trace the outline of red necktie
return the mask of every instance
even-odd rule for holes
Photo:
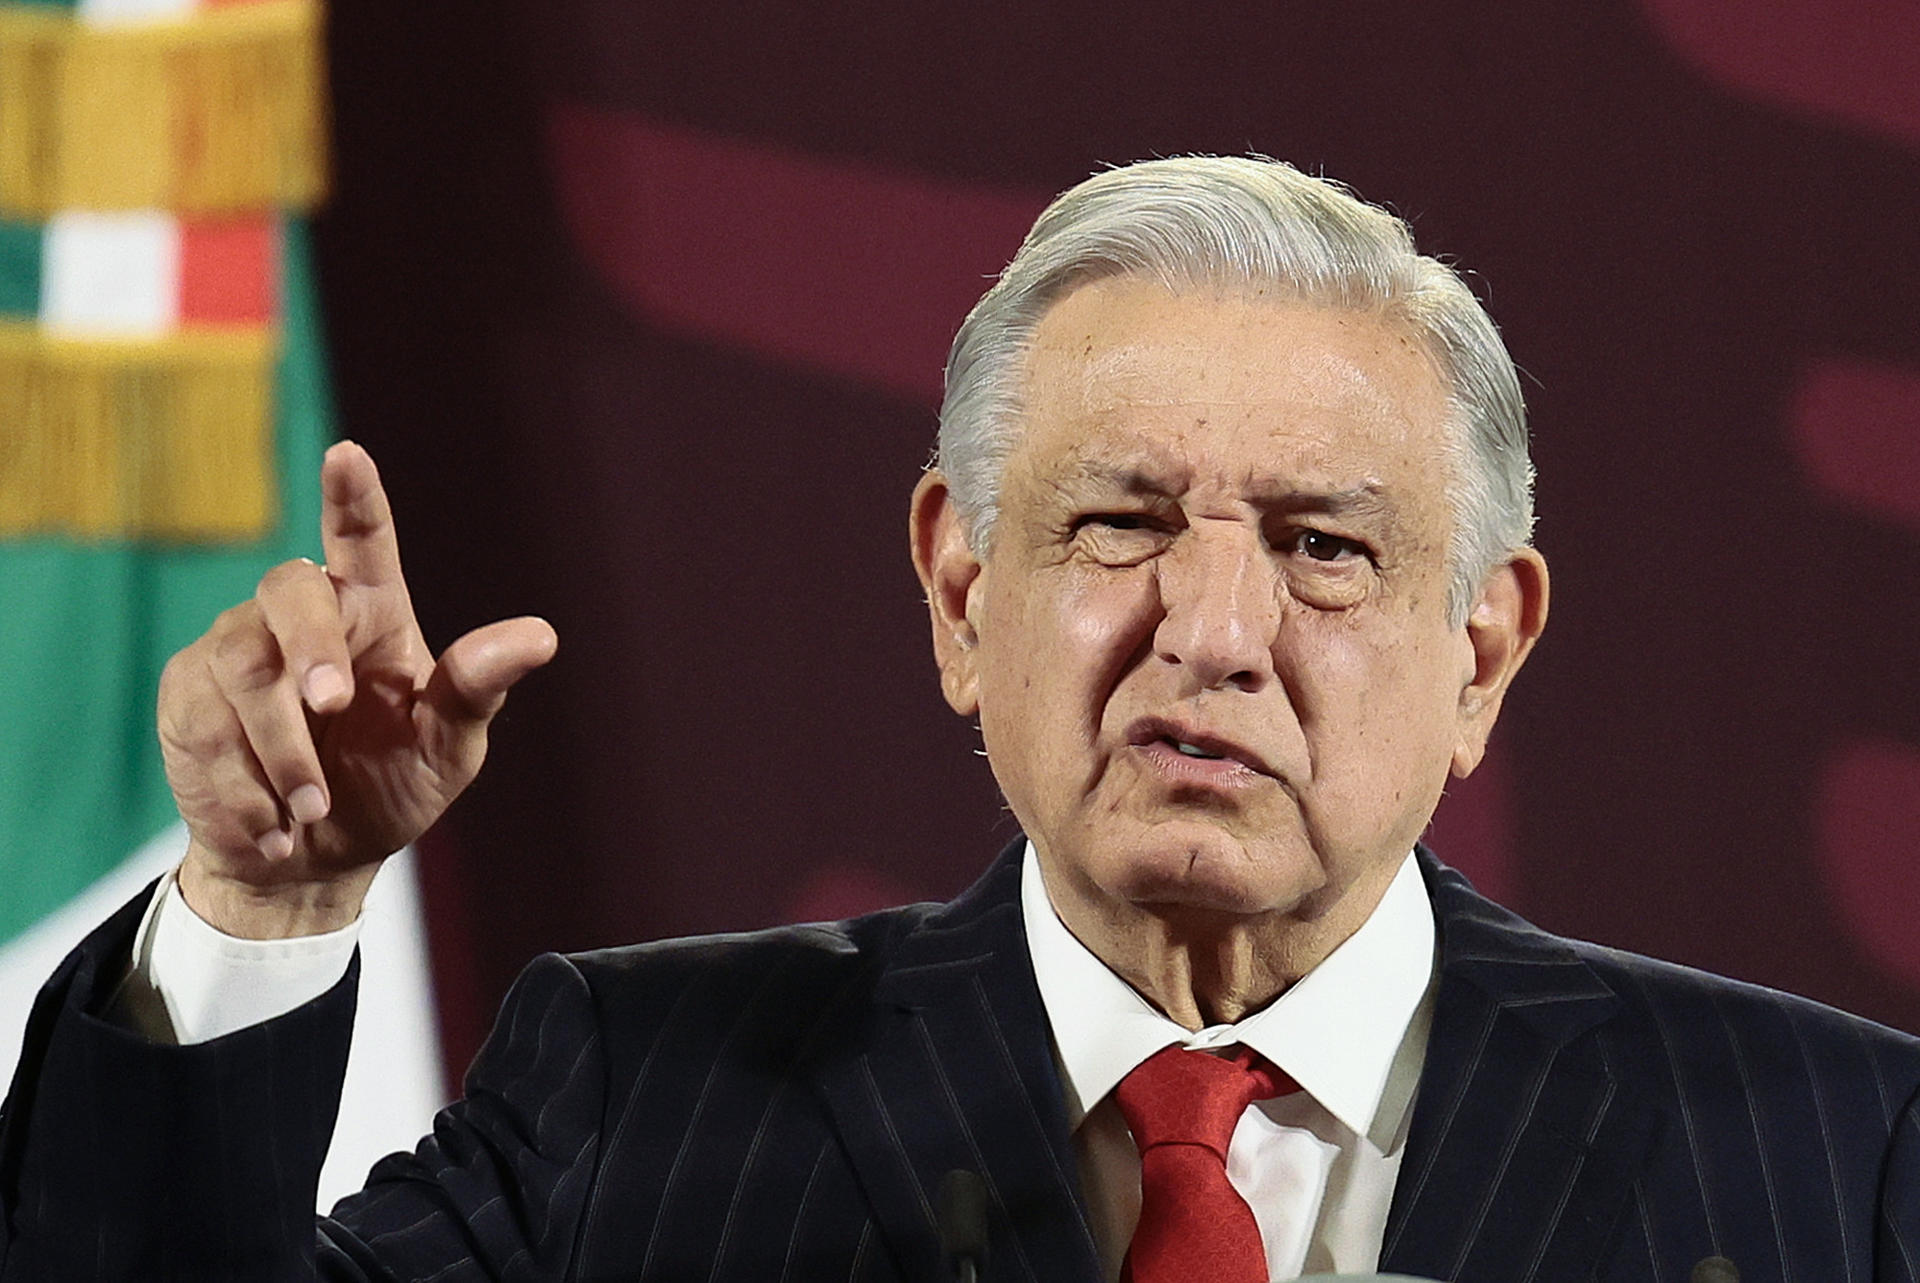
[[[1169,1046],[1136,1067],[1116,1088],[1115,1096],[1142,1156],[1142,1208],[1122,1272],[1122,1283],[1268,1283],[1265,1249],[1251,1209],[1231,1185],[1226,1174],[1226,1150],[1239,1119],[1251,1102],[1297,1090],[1291,1079],[1244,1046],[1231,1059]]]

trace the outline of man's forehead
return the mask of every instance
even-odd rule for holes
[[[1379,398],[1382,382],[1415,366],[1440,385],[1447,381],[1414,327],[1403,317],[1378,308],[1305,300],[1293,295],[1255,290],[1171,290],[1159,283],[1121,275],[1088,283],[1054,303],[1038,324],[1028,360],[1028,378],[1069,388],[1095,406],[1110,400],[1142,406],[1206,402],[1222,408],[1266,403],[1276,385],[1285,385],[1290,398],[1344,406]],[[1223,347],[1236,353],[1232,360],[1222,360]]]
[[[1196,427],[1275,438],[1297,436],[1301,446],[1392,442],[1399,438],[1427,438],[1447,415],[1447,386],[1424,347],[1401,324],[1374,313],[1272,300],[1196,298],[1159,292],[1133,283],[1114,282],[1071,296],[1044,319],[1026,361],[1024,397],[1030,424],[1045,424],[1075,436],[1099,435],[1110,427],[1144,427],[1171,441]]]
[[[1218,414],[1253,413],[1289,407],[1308,412],[1351,414],[1358,410],[1390,414],[1405,409],[1381,379],[1391,366],[1432,365],[1423,350],[1393,332],[1384,332],[1362,350],[1334,350],[1323,345],[1294,343],[1283,331],[1262,335],[1236,359],[1224,358],[1221,344],[1170,324],[1161,331],[1110,336],[1088,334],[1077,353],[1050,354],[1032,367],[1035,391],[1050,390],[1092,415],[1118,408],[1156,409],[1190,408]]]

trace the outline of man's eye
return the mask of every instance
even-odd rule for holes
[[[1352,555],[1364,555],[1365,548],[1356,541],[1317,530],[1301,530],[1295,536],[1293,542],[1295,548],[1310,559],[1322,562],[1333,562]]]
[[[1142,514],[1126,513],[1101,513],[1082,517],[1077,524],[1081,528],[1092,526],[1125,531],[1146,529],[1150,520]]]
[[[1093,562],[1112,567],[1129,567],[1139,565],[1165,549],[1170,535],[1166,522],[1151,513],[1120,512],[1116,513],[1092,513],[1077,517],[1072,524],[1072,541],[1079,554]]]

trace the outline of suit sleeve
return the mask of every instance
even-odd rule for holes
[[[544,1277],[564,1275],[597,1153],[604,1080],[598,1023],[586,984],[572,964],[554,956],[535,963],[517,983],[468,1079],[466,1097],[442,1113],[415,1153],[382,1159],[364,1189],[316,1223],[314,1208],[319,1169],[332,1131],[351,1033],[358,965],[322,997],[273,1020],[195,1046],[162,1046],[98,1017],[124,972],[144,898],[121,911],[68,957],[36,1000],[12,1091],[0,1117],[0,1283],[68,1283],[81,1279],[231,1283]]]
[[[100,1017],[122,977],[146,895],[119,911],[66,959],[41,992],[30,1015],[19,1068],[0,1122],[0,1281],[89,1279],[277,1279],[310,1276],[314,1245],[312,1218],[319,1168],[332,1131],[352,1025],[358,962],[326,995],[277,1019],[191,1048],[158,1044]]]
[[[535,961],[517,981],[466,1080],[463,1098],[439,1114],[432,1134],[410,1155],[392,1155],[375,1166],[365,1190],[343,1201],[320,1227],[321,1276],[331,1279],[513,1280],[568,1277],[580,1224],[598,1162],[607,1094],[604,1051],[594,1004],[585,980],[569,960],[549,954]]]
[[[1920,1283],[1920,1088],[1916,1090],[1896,1119],[1883,1181],[1876,1232],[1876,1279],[1881,1283]]]

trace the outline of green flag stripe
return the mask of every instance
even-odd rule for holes
[[[238,548],[115,542],[91,545],[47,537],[0,542],[0,888],[0,940],[8,939],[108,871],[175,818],[154,734],[153,709],[159,674],[168,656],[202,632],[220,610],[247,597],[267,566],[298,555],[318,556],[318,463],[330,432],[331,414],[304,226],[289,222],[285,257],[284,346],[277,378],[276,443],[280,484],[279,521],[268,540]]]
[[[13,319],[36,318],[39,312],[42,269],[42,225],[0,219],[0,318]]]

